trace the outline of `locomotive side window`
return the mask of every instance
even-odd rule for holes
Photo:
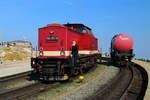
[[[83,28],[82,33],[86,33],[88,32],[84,29]]]
[[[87,27],[81,24],[65,24],[65,26],[66,26],[70,29],[74,31],[76,31],[84,34],[87,33],[91,33],[92,34],[92,32],[89,32],[91,31],[87,28],[85,28]]]
[[[78,31],[81,32],[83,31],[83,28],[82,27],[78,27]]]
[[[81,27],[76,27],[75,30],[82,33],[87,33],[87,30],[80,26]]]
[[[89,33],[92,34],[93,34],[92,30],[89,30]]]
[[[81,28],[81,33],[87,33],[87,30],[82,27]]]

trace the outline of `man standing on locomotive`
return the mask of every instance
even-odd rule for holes
[[[75,68],[77,63],[78,51],[78,44],[77,46],[76,41],[72,41],[71,53],[72,61],[72,72],[74,73],[75,72]]]
[[[71,51],[71,55],[74,59],[75,58],[78,56],[78,44],[77,46],[76,41],[73,41],[72,44]]]

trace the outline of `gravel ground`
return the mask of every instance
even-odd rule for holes
[[[0,77],[3,77],[12,75],[24,72],[32,70],[31,66],[30,65],[30,61],[20,61],[22,62],[17,61],[19,62],[14,62],[10,64],[0,64]]]
[[[88,73],[84,75],[85,79],[84,80],[80,82],[81,81],[77,78],[72,81],[74,82],[69,82],[61,85],[58,87],[54,89],[50,89],[37,94],[23,100],[85,100],[85,98],[95,92],[98,88],[106,83],[111,79],[119,72],[118,68],[111,66],[103,65],[101,64],[99,65],[93,69]]]
[[[85,98],[89,96],[94,93],[94,92],[98,90],[98,88],[106,83],[112,78],[115,76],[118,71],[116,67],[112,67],[112,66],[108,68],[109,69],[102,74],[104,75],[99,75],[95,78],[86,84],[83,85],[77,88],[72,92],[68,94],[61,98],[58,98],[58,100],[85,100]]]
[[[25,60],[23,61],[13,61],[6,64],[0,64],[0,68],[5,68],[14,67],[18,67],[18,65],[30,65],[30,60]]]

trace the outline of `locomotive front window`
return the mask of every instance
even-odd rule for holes
[[[46,37],[46,40],[49,41],[57,41],[58,39],[58,37],[56,36],[49,36],[51,37]]]

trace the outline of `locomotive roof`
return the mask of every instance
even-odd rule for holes
[[[85,27],[90,30],[92,29],[88,27],[83,24],[73,23],[75,24],[66,23],[68,24],[62,24],[65,26],[81,26]]]

